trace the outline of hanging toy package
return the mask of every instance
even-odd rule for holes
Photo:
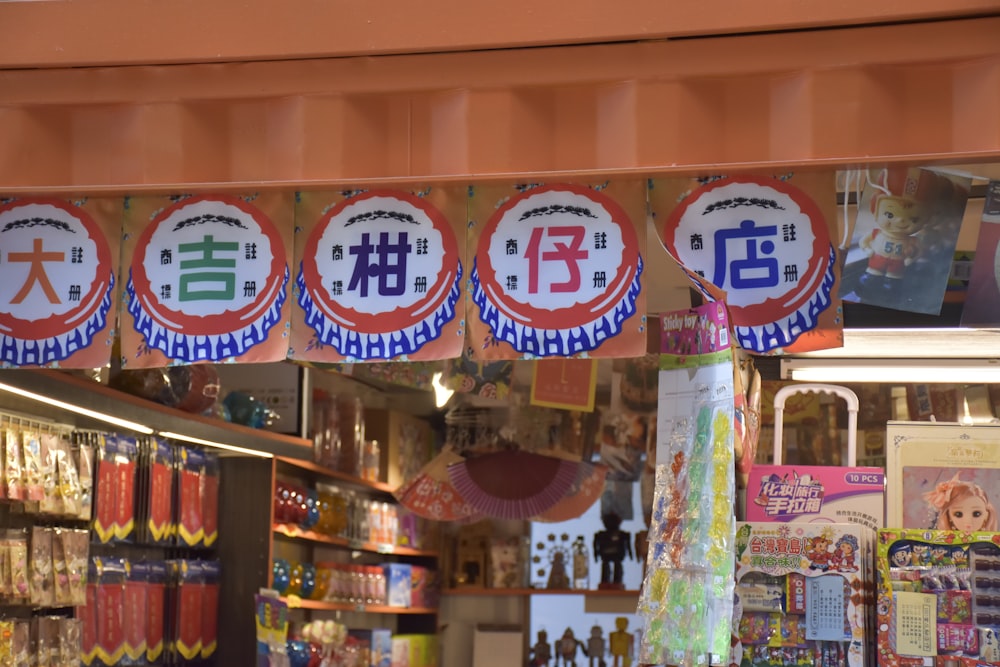
[[[735,534],[734,516],[735,476],[733,447],[734,401],[732,386],[733,368],[726,311],[722,303],[710,303],[700,307],[663,315],[654,502],[650,528],[647,575],[640,595],[639,612],[646,625],[640,649],[640,663],[678,665],[682,667],[723,663],[728,657],[732,622],[734,579],[733,547]]]

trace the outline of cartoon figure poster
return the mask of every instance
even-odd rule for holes
[[[296,208],[295,302],[289,358],[313,362],[428,361],[459,357],[464,343],[464,303],[463,288],[466,272],[464,225],[466,214],[465,188],[426,188],[419,190],[360,190],[299,193]]]
[[[777,178],[742,176],[652,181],[649,194],[656,229],[668,253],[680,264],[709,299],[725,299],[736,344],[746,350],[760,354],[801,352],[843,346],[841,304],[835,299],[839,264],[829,228],[835,212],[835,181],[832,174],[790,174]]]
[[[211,195],[130,198],[126,200],[124,250],[127,259],[122,316],[121,351],[123,368],[149,368],[203,362],[264,362],[285,359],[288,343],[288,301],[291,253],[292,193],[273,192],[247,196]]]
[[[121,199],[86,198],[76,201],[52,198],[19,198],[0,201],[0,365],[7,367],[97,368],[105,366],[110,359],[117,313],[116,298],[122,206]]]
[[[468,287],[468,339],[474,355],[482,359],[524,359],[548,357],[636,357],[646,352],[646,298],[643,283],[646,207],[643,181],[605,183],[593,186],[566,183],[477,186],[469,191],[469,254],[473,261]]]
[[[1000,300],[1000,181],[991,181],[987,186],[986,196],[976,248],[961,318],[961,326],[966,327],[1000,326],[1000,310],[996,307]]]
[[[944,299],[958,237],[971,184],[970,179],[918,168],[890,167],[871,175],[860,200],[851,244],[845,256],[839,295],[845,301],[858,302],[892,309],[938,315]]]

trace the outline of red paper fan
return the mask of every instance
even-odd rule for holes
[[[600,497],[604,490],[608,467],[602,464],[580,463],[576,481],[563,498],[546,511],[532,518],[533,521],[546,522],[561,522],[577,518],[587,511]]]
[[[457,464],[465,460],[451,449],[446,448],[438,455],[423,467],[417,475],[394,491],[394,495],[401,505],[420,517],[442,521],[457,521],[477,518],[477,512],[455,489],[449,479],[448,470],[449,465]]]
[[[506,450],[479,456],[449,465],[448,472],[451,482],[462,497],[480,513],[486,516],[505,519],[523,519],[542,513],[560,501],[576,480],[579,463],[572,461],[516,450]]]

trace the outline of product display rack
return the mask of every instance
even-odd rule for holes
[[[438,550],[376,543],[323,533],[274,521],[273,500],[275,485],[278,480],[312,486],[321,482],[373,499],[394,503],[389,485],[363,479],[318,465],[307,458],[280,457],[272,458],[242,456],[222,459],[223,474],[241,481],[223,488],[219,513],[233,523],[220,539],[220,552],[224,562],[233,564],[224,570],[223,609],[253,609],[253,596],[259,589],[271,586],[271,565],[278,554],[296,553],[304,562],[316,562],[323,559],[358,560],[371,564],[383,560],[404,560],[434,568],[438,560]],[[296,620],[301,615],[323,618],[333,614],[350,627],[389,627],[395,633],[437,633],[437,609],[306,599],[296,596],[283,596]],[[254,664],[255,631],[252,614],[225,615],[220,621],[220,664]]]

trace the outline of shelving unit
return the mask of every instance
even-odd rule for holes
[[[384,605],[371,605],[321,601],[298,598],[294,596],[280,598],[292,609],[300,609],[324,611],[339,611],[378,614],[399,614],[432,615],[437,614],[437,609],[416,607],[403,608]]]
[[[442,595],[451,596],[486,596],[509,597],[528,597],[538,595],[575,595],[589,597],[638,597],[639,590],[601,590],[579,589],[545,589],[523,588],[456,588],[443,591]]]
[[[426,550],[386,544],[379,544],[326,535],[303,529],[293,525],[275,524],[273,530],[275,537],[285,538],[341,547],[353,550],[386,555],[412,556],[430,558],[437,558],[439,553],[435,550]]]

